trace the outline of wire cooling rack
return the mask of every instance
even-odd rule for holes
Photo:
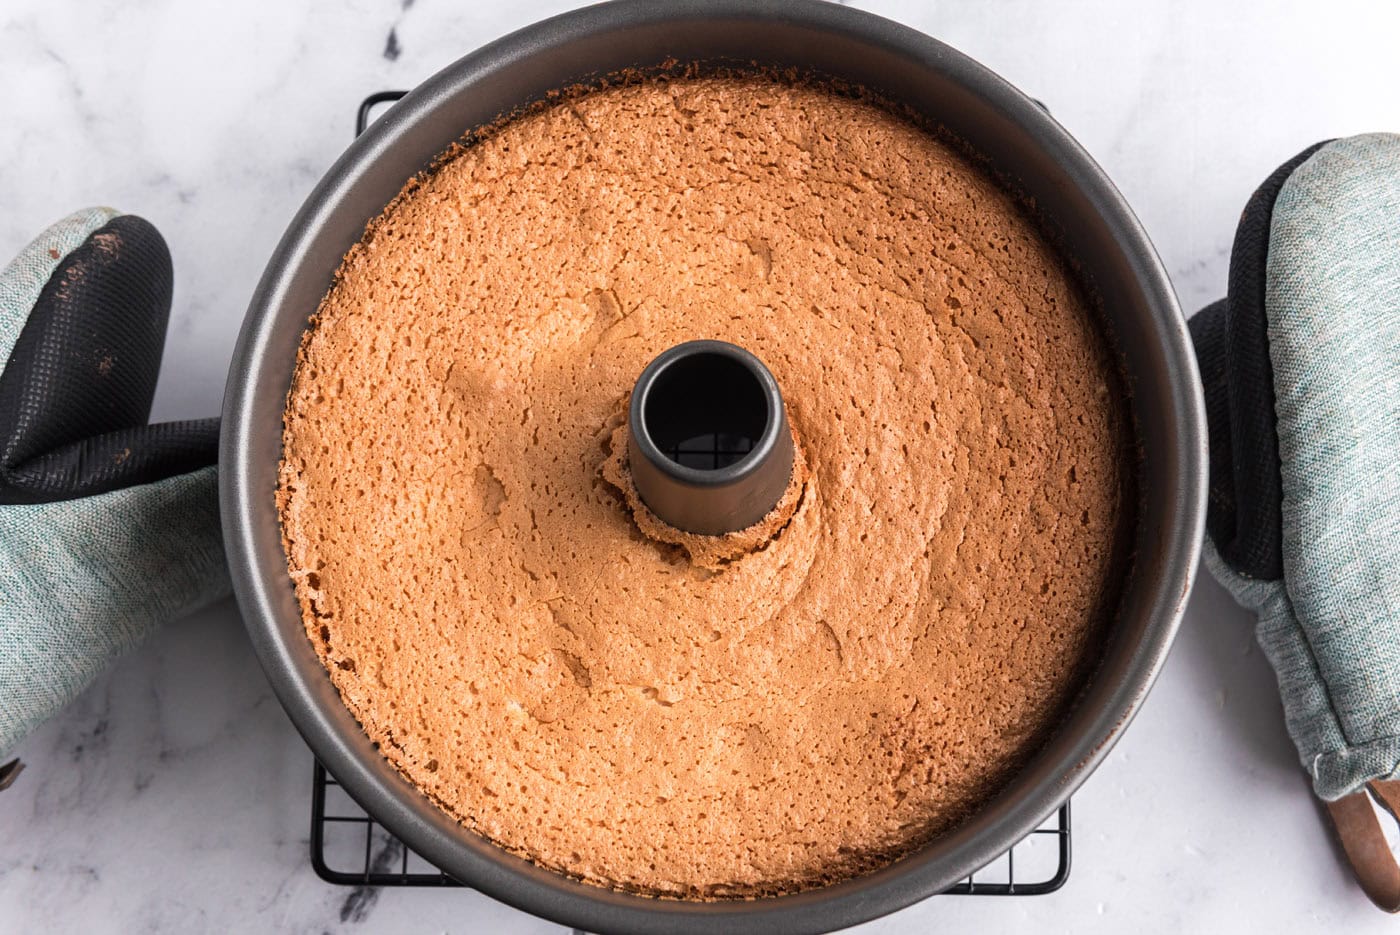
[[[414,853],[360,807],[318,761],[314,766],[310,846],[311,863],[318,876],[329,883],[351,886],[385,887],[389,886],[458,887],[463,885]],[[998,859],[947,890],[945,894],[985,896],[1040,896],[1058,890],[1068,879],[1071,862],[1071,833],[1070,806],[1067,801],[1051,818]],[[718,436],[683,442],[683,448],[671,453],[677,461],[699,467],[714,467],[747,451],[747,441]],[[368,96],[357,111],[356,134],[364,132],[376,108],[403,98],[405,91],[384,91]]]
[[[311,836],[311,861],[319,878],[337,885],[380,887],[394,886],[455,887],[463,885],[412,851],[364,812],[318,761],[314,766]],[[987,896],[1029,896],[1050,893],[1064,885],[1069,875],[1071,852],[1070,806],[1067,802],[1048,820],[1000,858],[947,890],[945,894]]]

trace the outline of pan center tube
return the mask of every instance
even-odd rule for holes
[[[793,467],[793,442],[778,384],[769,370],[755,355],[737,345],[717,340],[697,340],[676,345],[655,358],[640,374],[629,403],[628,462],[638,496],[657,517],[679,530],[702,535],[721,535],[747,528],[762,519],[779,503],[789,483]]]

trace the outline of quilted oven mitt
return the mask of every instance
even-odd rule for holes
[[[1211,461],[1206,565],[1243,605],[1258,612],[1257,638],[1277,674],[1287,726],[1318,797],[1323,800],[1363,890],[1384,909],[1400,911],[1400,872],[1372,804],[1400,813],[1400,135],[1372,134],[1314,145],[1280,167],[1252,196],[1239,223],[1230,260],[1228,298],[1201,311],[1190,323],[1206,391]]]
[[[171,302],[172,270],[167,245],[148,221],[95,207],[72,215],[43,232],[0,275],[0,600],[0,760],[32,729],[68,702],[124,651],[136,645],[159,624],[229,592],[219,529],[215,472],[218,420],[147,425]],[[0,768],[0,789],[18,773],[17,761]]]

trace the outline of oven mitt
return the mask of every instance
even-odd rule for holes
[[[157,625],[230,592],[219,527],[215,471],[218,419],[147,425],[170,311],[172,264],[165,242],[149,222],[104,207],[74,213],[39,235],[0,275],[0,595],[0,757],[73,698],[119,655],[146,637]],[[0,768],[0,789],[15,777],[18,764]]]
[[[1205,309],[1189,322],[1206,392],[1210,441],[1210,482],[1205,564],[1242,604],[1258,613],[1257,637],[1278,678],[1287,726],[1316,793],[1324,802],[1363,888],[1383,908],[1400,911],[1400,873],[1372,804],[1400,812],[1400,135],[1373,134],[1332,141],[1309,148],[1279,168],[1250,198],[1233,242],[1226,299]]]

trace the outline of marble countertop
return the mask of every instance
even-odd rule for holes
[[[412,86],[469,49],[572,4],[564,0],[453,4],[439,0],[183,3],[166,0],[8,0],[0,17],[0,257],[9,257],[49,222],[77,207],[103,202],[148,217],[170,241],[176,270],[174,313],[156,405],[158,420],[216,414],[228,359],[248,297],[272,246],[303,197],[352,136],[355,105],[370,91]],[[19,748],[29,767],[0,799],[0,929],[107,931],[562,931],[470,891],[404,890],[361,893],[320,883],[307,862],[311,756],[278,705],[252,655],[235,608],[228,602],[168,627]],[[858,4],[945,39],[1044,101],[1115,179],[1154,239],[1187,310],[1223,294],[1232,231],[1245,198],[1273,167],[1317,139],[1400,126],[1400,60],[1393,52],[1400,15],[1390,4],[1083,0],[968,3],[874,0]],[[979,929],[1088,932],[1212,930],[1389,932],[1395,924],[1367,903],[1337,859],[1284,730],[1272,674],[1252,638],[1252,622],[1208,576],[1198,581],[1175,649],[1140,718],[1074,800],[1075,864],[1067,886],[1051,896],[1019,899],[936,898],[860,929],[867,933]]]

